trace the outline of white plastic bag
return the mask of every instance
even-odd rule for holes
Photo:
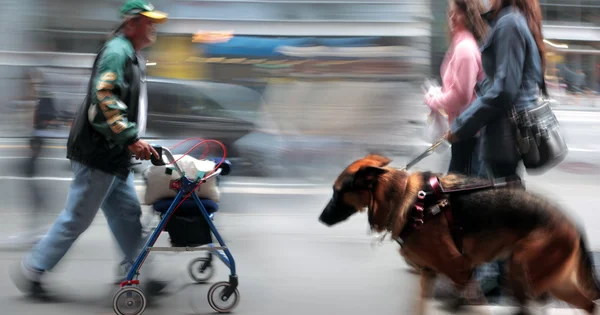
[[[449,125],[446,113],[442,111],[434,110],[432,109],[427,116],[426,125],[423,132],[423,140],[427,142],[432,144],[436,142],[442,138],[446,133],[449,129]],[[436,80],[426,79],[423,84],[422,87],[424,93],[431,95],[442,94],[442,88],[438,84]]]
[[[446,133],[449,129],[449,125],[447,116],[436,110],[431,110],[427,118],[426,126],[424,132],[424,140],[432,144],[436,142],[442,138]]]
[[[161,199],[168,198],[174,198],[178,192],[178,185],[179,173],[175,170],[173,165],[157,166],[151,165],[145,172],[146,183],[147,185],[145,193],[144,204],[150,205]],[[199,160],[187,155],[177,161],[177,164],[189,179],[195,179],[199,175],[203,177],[209,172],[213,170],[216,165],[215,161],[205,160]],[[216,177],[213,177],[206,182],[200,185],[196,192],[199,198],[208,199],[218,202],[220,197],[220,193],[217,186]],[[174,155],[175,160],[179,159],[182,155]]]

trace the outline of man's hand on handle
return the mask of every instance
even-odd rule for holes
[[[128,148],[135,156],[137,160],[150,160],[152,155],[160,159],[160,157],[156,150],[147,142],[141,139],[128,146]]]

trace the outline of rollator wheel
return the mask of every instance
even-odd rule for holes
[[[206,283],[214,274],[214,269],[212,265],[212,262],[210,258],[198,258],[190,262],[188,266],[188,271],[191,278],[198,283]]]
[[[217,282],[211,286],[208,292],[208,301],[210,306],[216,311],[220,313],[229,313],[238,305],[239,301],[239,292],[237,287],[227,300],[223,300],[224,297],[222,295],[226,289],[230,287],[229,282],[222,281],[224,282]]]
[[[142,314],[145,310],[147,305],[147,301],[145,296],[143,292],[139,288],[133,287],[124,287],[115,293],[113,300],[113,308],[114,312],[118,315],[138,315]]]

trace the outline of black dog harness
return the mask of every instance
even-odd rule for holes
[[[463,253],[463,229],[459,219],[455,215],[452,210],[449,200],[450,195],[460,193],[466,193],[479,190],[492,189],[504,187],[511,185],[517,185],[521,183],[520,179],[500,180],[491,181],[485,184],[467,186],[456,189],[447,190],[443,188],[437,176],[433,175],[429,172],[422,174],[425,184],[423,189],[418,192],[417,200],[413,205],[408,220],[398,236],[393,239],[401,246],[402,246],[411,233],[418,230],[429,220],[443,213],[447,221],[450,232],[456,247],[461,254]],[[392,218],[395,221],[394,215]]]

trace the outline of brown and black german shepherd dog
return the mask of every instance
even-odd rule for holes
[[[417,314],[425,314],[425,302],[430,295],[436,274],[443,274],[451,280],[459,291],[464,290],[471,281],[474,267],[498,258],[507,258],[508,272],[508,284],[520,306],[519,314],[527,314],[527,302],[549,294],[591,314],[600,313],[594,301],[600,298],[600,285],[596,278],[591,257],[587,250],[582,231],[563,211],[543,198],[528,192],[521,187],[508,187],[483,189],[456,194],[446,194],[453,216],[462,226],[462,253],[458,249],[457,243],[450,232],[449,219],[444,215],[425,216],[425,222],[404,238],[400,252],[408,261],[419,267],[421,279],[421,294],[417,308]],[[393,238],[399,237],[411,221],[411,212],[427,182],[422,172],[409,173],[386,166],[392,161],[379,155],[369,155],[348,166],[335,181],[333,196],[318,219],[329,227],[345,220],[355,213],[366,211],[371,229],[377,232],[389,231]],[[480,184],[488,181],[455,175],[437,176],[440,184],[446,191],[467,185]]]

